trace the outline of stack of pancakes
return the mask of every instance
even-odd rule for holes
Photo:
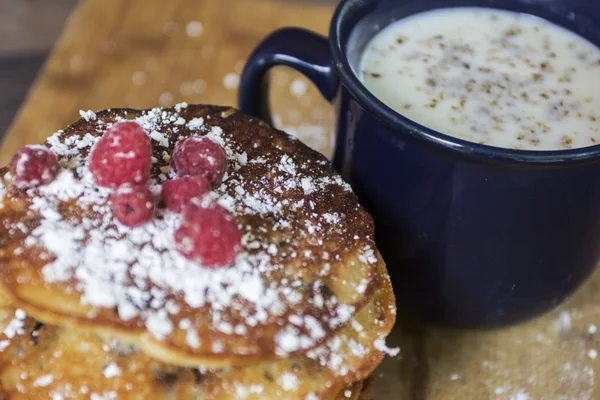
[[[31,189],[18,189],[13,183],[10,168],[0,169],[0,399],[103,400],[128,399],[370,399],[370,375],[388,351],[384,341],[395,320],[395,301],[385,266],[374,245],[372,219],[359,204],[354,194],[325,158],[288,135],[229,108],[182,104],[166,109],[84,112],[80,121],[50,137],[45,145],[59,157],[59,173],[52,183]],[[231,266],[215,269],[204,268],[175,251],[173,236],[182,219],[159,203],[154,219],[134,229],[120,224],[112,217],[109,201],[110,191],[95,185],[88,167],[88,154],[103,133],[117,122],[125,120],[136,120],[152,139],[153,151],[150,189],[159,200],[161,183],[176,176],[169,165],[172,150],[178,139],[205,135],[225,148],[229,165],[222,183],[209,195],[234,215],[242,235],[243,251]]]

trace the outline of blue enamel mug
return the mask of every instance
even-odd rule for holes
[[[447,7],[489,7],[532,14],[564,27],[600,46],[600,2],[581,0],[347,0],[341,2],[334,13],[328,38],[295,28],[280,29],[265,39],[249,58],[241,79],[239,105],[242,111],[269,121],[266,72],[273,66],[284,65],[298,70],[309,78],[335,107],[337,138],[334,165],[352,186],[362,203],[375,219],[377,244],[388,266],[400,310],[429,322],[468,328],[488,328],[513,324],[533,317],[555,307],[587,279],[600,260],[600,145],[571,150],[545,151],[514,150],[477,144],[439,133],[409,120],[385,105],[365,88],[355,73],[362,53],[371,38],[392,22],[420,12]]]

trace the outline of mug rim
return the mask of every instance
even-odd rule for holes
[[[588,161],[600,161],[600,144],[564,150],[524,150],[498,147],[472,142],[442,133],[413,121],[386,105],[367,89],[354,72],[348,60],[341,38],[342,22],[356,0],[342,0],[335,9],[330,25],[329,36],[330,50],[337,73],[342,83],[353,96],[371,113],[392,130],[393,134],[400,135],[398,127],[403,128],[404,133],[421,142],[459,153],[466,156],[490,160],[508,161],[519,164],[549,165],[578,163]],[[546,19],[531,13],[538,18]],[[441,8],[435,6],[432,10]],[[494,8],[492,4],[489,8]]]

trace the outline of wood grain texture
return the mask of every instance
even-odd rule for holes
[[[76,120],[80,109],[98,109],[112,107],[148,107],[171,104],[182,101],[233,105],[236,101],[235,80],[251,50],[266,34],[279,27],[296,24],[325,34],[332,10],[330,6],[247,0],[170,0],[89,0],[82,3],[70,19],[65,31],[12,127],[0,152],[1,162],[6,163],[13,152],[25,144],[41,142],[46,136]],[[530,400],[592,400],[600,398],[597,384],[600,359],[595,357],[600,347],[600,334],[594,330],[600,326],[600,272],[568,302],[549,314],[523,325],[498,331],[466,332],[423,326],[401,316],[389,343],[401,347],[401,356],[386,359],[377,373],[376,400],[467,400],[471,399]],[[285,69],[278,69],[273,75],[273,94],[277,124],[298,135],[318,150],[329,153],[331,148],[331,108],[319,96],[317,91],[297,74]],[[202,33],[196,37],[189,36],[185,28],[191,20],[202,23]]]
[[[169,105],[182,101],[234,105],[236,101],[236,89],[225,87],[224,81],[227,76],[234,80],[241,71],[245,59],[257,43],[272,30],[278,27],[302,24],[310,20],[310,27],[322,33],[327,31],[331,7],[296,3],[260,1],[208,1],[174,0],[169,2],[140,0],[84,1],[69,20],[62,36],[3,143],[0,162],[6,163],[10,154],[25,144],[40,142],[51,133],[76,120],[80,109],[99,109],[113,107],[147,108],[159,105]],[[273,92],[282,124],[288,125],[303,122],[303,129],[310,134],[316,129],[305,128],[307,122],[316,126],[328,126],[330,119],[330,108],[316,94],[316,90],[310,87],[302,102],[289,95],[289,84],[299,76],[283,69],[275,72],[274,80],[280,89]],[[191,22],[201,22],[203,32],[195,38],[187,34],[186,27]]]

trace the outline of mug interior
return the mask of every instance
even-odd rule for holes
[[[514,162],[524,163],[547,164],[596,160],[600,157],[600,145],[584,147],[568,150],[519,150],[489,146],[467,141],[432,130],[409,119],[387,106],[367,89],[359,79],[358,73],[362,55],[372,38],[392,23],[415,14],[438,9],[461,7],[480,7],[504,10],[528,14],[544,19],[578,34],[600,48],[600,3],[584,0],[402,0],[346,0],[341,3],[333,18],[330,35],[333,58],[343,82],[348,89],[366,108],[394,131],[403,131],[424,140],[477,157],[500,159],[509,159]]]

